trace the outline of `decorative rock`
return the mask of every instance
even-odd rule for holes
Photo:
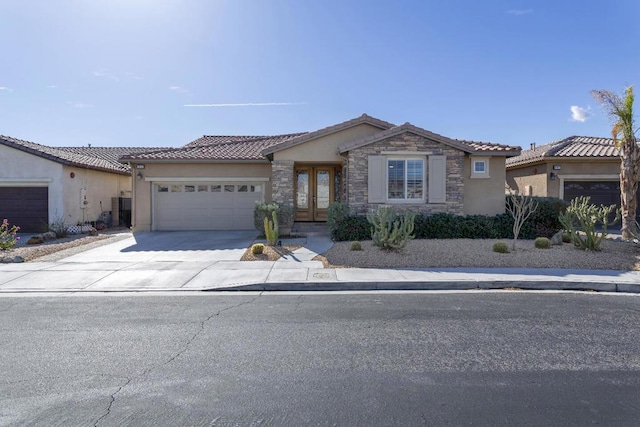
[[[56,233],[52,231],[48,231],[48,232],[42,234],[41,237],[45,240],[51,240],[56,239]]]
[[[43,243],[45,239],[43,237],[39,236],[32,236],[26,243],[26,244],[31,245],[35,244],[39,244]]]
[[[13,262],[16,263],[20,263],[24,262],[24,258],[20,256],[17,256],[13,257]]]
[[[7,256],[6,256],[1,259],[2,263],[13,263],[14,261],[13,257]]]
[[[560,230],[550,238],[551,245],[562,245],[563,243],[563,230]]]

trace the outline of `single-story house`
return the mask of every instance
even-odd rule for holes
[[[122,156],[121,161],[129,164],[133,172],[133,226],[135,231],[172,230],[252,229],[255,202],[275,202],[293,207],[295,221],[326,221],[328,204],[337,201],[346,203],[353,212],[362,213],[379,205],[391,205],[426,213],[479,214],[493,215],[505,212],[505,158],[520,155],[520,148],[501,144],[459,140],[436,134],[408,123],[399,126],[365,115],[312,132],[267,136],[204,136],[180,148]]]
[[[67,225],[75,225],[80,222],[96,221],[103,212],[113,212],[115,202],[115,209],[124,209],[130,203],[131,191],[131,173],[128,165],[120,163],[118,159],[126,153],[148,151],[152,148],[126,147],[51,147],[6,136],[0,136],[0,201],[0,221],[6,217],[12,224],[20,225],[22,232],[41,232],[46,225],[61,220]],[[119,215],[115,213],[114,224],[118,225]]]
[[[521,154],[507,159],[506,164],[507,185],[514,191],[519,193],[545,197],[556,197],[569,201],[578,196],[591,196],[591,203],[608,205],[615,204],[620,206],[620,153],[611,138],[580,136],[571,136],[564,139],[539,146],[532,145],[529,150],[523,150]]]

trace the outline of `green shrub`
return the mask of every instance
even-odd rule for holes
[[[563,243],[571,243],[571,236],[569,232],[563,231],[562,238]]]
[[[339,202],[334,202],[329,205],[327,211],[327,226],[331,235],[336,230],[340,222],[344,220],[344,218],[348,216],[348,210],[347,206],[343,203]]]
[[[251,253],[255,255],[262,254],[264,250],[264,244],[260,243],[256,243],[251,246]]]
[[[493,252],[502,253],[509,253],[509,247],[507,243],[502,241],[498,241],[493,244]]]
[[[346,216],[340,221],[336,223],[333,229],[331,229],[331,236],[334,241],[352,241],[371,240],[371,226],[364,216],[353,216]]]
[[[519,238],[524,239],[533,239],[540,236],[551,238],[557,231],[563,228],[559,220],[559,215],[566,210],[568,203],[561,199],[549,197],[533,197],[533,200],[537,202],[538,206],[537,210],[533,213],[529,219],[522,227]]]
[[[353,251],[361,251],[362,249],[361,243],[358,241],[352,241],[350,246],[350,250]]]
[[[396,214],[391,207],[379,206],[375,213],[368,214],[367,218],[372,227],[372,239],[374,244],[384,250],[395,250],[404,248],[409,241],[414,238],[414,221],[417,214],[415,212],[407,211],[402,215]]]
[[[534,242],[534,246],[539,249],[550,249],[551,247],[551,242],[549,238],[543,237],[537,237]]]

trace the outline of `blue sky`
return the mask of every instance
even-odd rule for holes
[[[314,130],[365,114],[399,124],[407,122],[450,137],[527,146],[534,141],[540,144],[572,135],[608,136],[610,122],[588,92],[593,89],[608,89],[621,93],[627,85],[636,83],[640,62],[638,51],[640,2],[633,0],[599,1],[509,1],[245,0],[50,0],[2,1],[0,8],[0,134],[56,146],[181,146],[203,134],[272,134]]]

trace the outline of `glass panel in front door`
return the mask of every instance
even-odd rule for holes
[[[297,188],[296,209],[309,209],[309,174],[307,170],[298,170],[296,178]]]
[[[316,209],[327,209],[330,203],[330,172],[326,170],[317,170],[316,173]]]

